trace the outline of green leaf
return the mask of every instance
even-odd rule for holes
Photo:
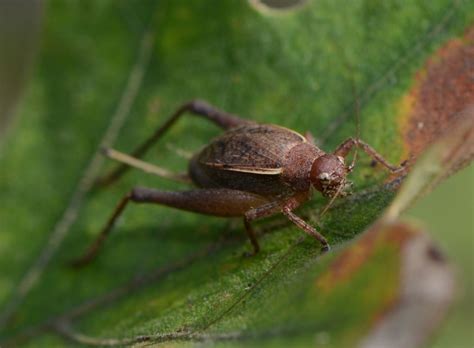
[[[444,62],[440,52],[462,50],[468,45],[473,4],[440,0],[431,2],[313,1],[289,13],[260,13],[244,1],[152,1],[50,2],[44,24],[42,45],[37,68],[22,106],[22,116],[1,156],[0,189],[2,196],[0,248],[0,300],[5,326],[1,334],[5,342],[30,342],[33,346],[69,345],[62,336],[84,344],[138,343],[140,338],[154,341],[171,340],[178,346],[203,341],[225,346],[254,344],[273,346],[324,344],[343,348],[356,342],[370,342],[377,320],[399,295],[405,281],[401,275],[407,250],[422,234],[415,226],[381,225],[354,242],[347,242],[369,226],[392,200],[401,178],[387,179],[386,171],[372,166],[369,158],[361,153],[353,176],[355,194],[338,202],[318,224],[336,251],[321,257],[317,243],[279,217],[256,223],[263,251],[253,258],[241,257],[249,248],[240,223],[152,206],[131,206],[117,225],[98,260],[81,271],[71,269],[65,264],[80,254],[99,232],[118,200],[134,185],[171,189],[185,188],[134,170],[112,187],[84,196],[102,162],[95,154],[100,143],[129,152],[167,118],[181,103],[198,96],[227,111],[262,122],[275,123],[301,132],[310,131],[328,153],[349,136],[356,136],[353,84],[361,102],[361,137],[394,164],[421,153],[450,119],[451,108],[437,115],[438,127],[424,138],[414,131],[422,120],[415,100],[425,92],[424,71],[445,77],[426,62],[430,56]],[[145,159],[173,170],[184,170],[187,164],[172,148],[193,152],[220,132],[215,127],[191,116],[180,121]],[[317,196],[298,212],[314,225],[326,200]],[[456,109],[465,107],[462,100],[454,103]],[[462,41],[449,51],[452,40]],[[422,139],[414,147],[410,139]],[[447,71],[450,77],[463,72]]]

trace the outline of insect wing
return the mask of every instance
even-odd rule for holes
[[[304,137],[298,133],[282,127],[271,125],[246,125],[241,127],[234,129],[217,138],[203,150],[200,156],[200,163],[213,168],[231,171],[261,174],[272,175],[281,173],[284,157],[288,150],[295,145],[307,141]]]

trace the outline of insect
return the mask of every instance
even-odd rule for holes
[[[358,138],[349,138],[336,148],[333,153],[326,153],[315,145],[310,135],[304,136],[294,131],[277,125],[257,123],[220,110],[203,101],[194,100],[184,104],[148,139],[129,156],[111,149],[105,150],[109,156],[123,162],[117,169],[101,179],[98,183],[102,185],[110,184],[121,176],[131,165],[172,180],[189,182],[196,186],[195,189],[184,191],[166,191],[141,187],[135,187],[122,198],[97,238],[82,257],[73,262],[76,266],[85,264],[92,260],[97,254],[116,221],[130,202],[158,204],[193,212],[223,217],[243,217],[245,230],[253,248],[252,254],[259,253],[260,247],[251,223],[253,220],[281,213],[302,230],[319,241],[324,251],[329,249],[329,245],[325,237],[312,226],[294,213],[296,208],[311,198],[313,191],[317,190],[324,196],[334,199],[338,196],[346,195],[351,184],[347,179],[347,175],[353,170],[355,158],[350,166],[345,164],[345,159],[351,150],[358,147],[391,172],[396,172],[404,169],[404,164],[398,167],[390,164],[370,146]],[[183,174],[173,173],[167,170],[139,160],[148,150],[180,117],[187,113],[200,116],[214,123],[225,131],[222,135],[213,140],[190,159],[187,173]]]

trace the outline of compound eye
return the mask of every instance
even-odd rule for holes
[[[319,179],[322,181],[329,181],[330,179],[330,174],[326,172],[324,172],[320,174],[318,178]]]

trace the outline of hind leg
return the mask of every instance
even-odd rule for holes
[[[192,114],[200,116],[214,123],[223,129],[227,129],[251,122],[229,113],[227,113],[203,101],[197,100],[192,100],[182,105],[171,115],[167,121],[163,124],[147,139],[139,146],[135,150],[131,152],[131,156],[137,158],[141,158],[150,148],[154,144],[171,128],[180,117],[188,112]],[[111,184],[123,175],[129,167],[125,164],[121,164],[117,168],[96,181],[95,186],[105,186]]]
[[[73,262],[72,266],[82,266],[93,260],[97,255],[111,231],[116,221],[121,215],[129,202],[140,203],[151,203],[163,205],[183,210],[204,214],[225,217],[245,216],[246,212],[257,206],[264,206],[268,204],[268,200],[258,195],[241,191],[226,189],[201,189],[186,191],[164,191],[139,187],[133,189],[121,199],[95,241],[89,246],[84,255]],[[251,241],[254,246],[254,250],[258,252],[258,245],[254,234],[247,229],[247,232]]]

